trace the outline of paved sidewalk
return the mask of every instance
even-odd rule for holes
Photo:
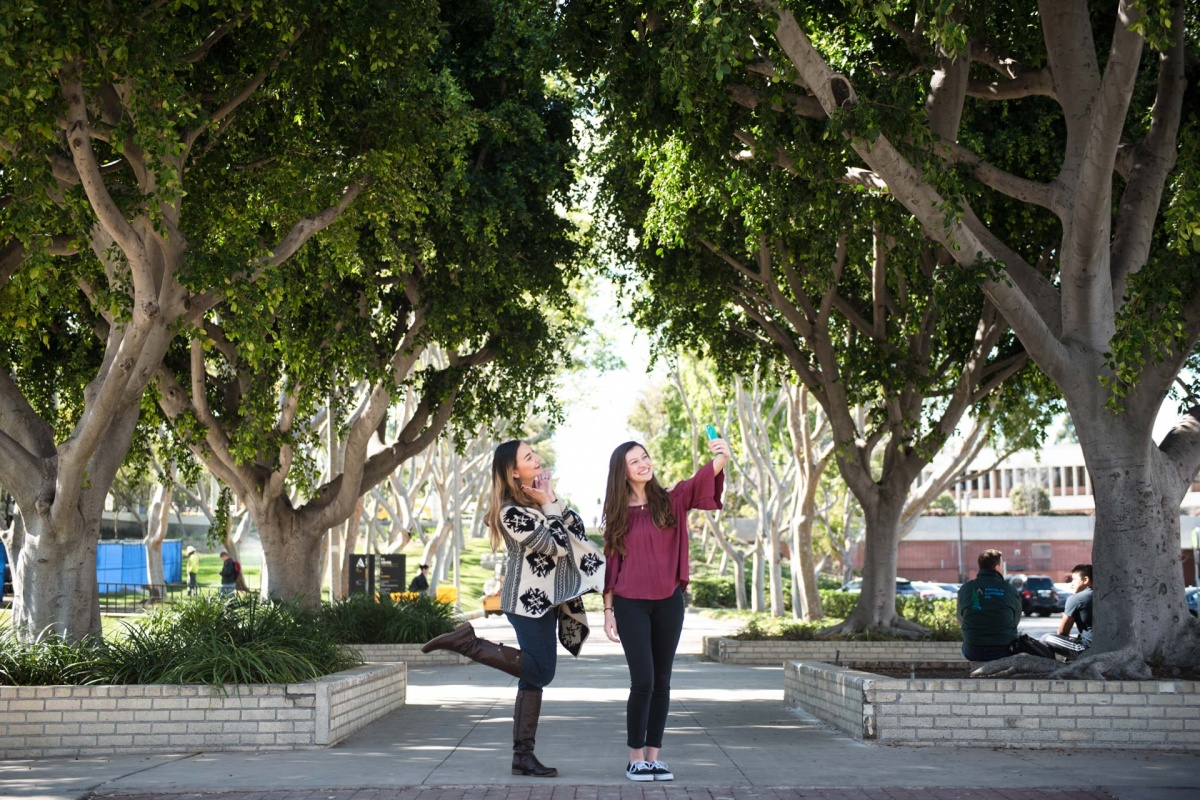
[[[644,788],[634,785],[616,787],[603,786],[511,787],[418,787],[406,789],[277,791],[262,793],[196,793],[170,796],[171,800],[932,800],[1114,800],[1114,795],[1100,790],[1021,789],[1014,790],[929,788],[829,789],[705,787],[668,787]],[[164,800],[160,794],[138,794],[134,795],[92,795],[96,798],[120,798],[124,800]]]
[[[410,668],[407,707],[380,720],[332,749],[284,752],[186,753],[169,755],[0,762],[0,797],[45,800],[111,799],[298,800],[792,800],[796,798],[892,800],[903,798],[1031,800],[1084,797],[1120,800],[1200,799],[1200,756],[1153,752],[884,747],[855,741],[806,714],[782,707],[782,668],[716,664],[688,654],[678,657],[673,683],[673,699],[663,755],[677,776],[674,782],[635,785],[625,780],[624,710],[629,678],[619,649],[596,632],[578,661],[561,653],[557,678],[546,690],[537,746],[538,757],[561,772],[558,779],[537,779],[510,775],[513,679],[479,665]],[[722,624],[689,615],[680,653],[699,653],[699,635],[718,632]],[[512,643],[516,640],[504,619],[475,620],[475,625],[490,638]]]

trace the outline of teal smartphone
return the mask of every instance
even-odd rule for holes
[[[719,438],[719,434],[717,430],[712,424],[706,426],[706,430],[707,438],[711,440]]]

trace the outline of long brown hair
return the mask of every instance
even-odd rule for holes
[[[610,557],[615,554],[626,555],[624,540],[628,532],[629,489],[626,456],[629,451],[636,447],[647,449],[635,440],[619,445],[613,452],[610,461],[606,493],[603,508],[603,536],[605,553]],[[675,527],[676,519],[671,507],[669,495],[653,475],[646,487],[648,507],[655,525],[659,528]]]
[[[507,505],[516,505],[531,506],[536,505],[521,488],[513,473],[517,465],[517,456],[522,440],[509,440],[498,445],[494,452],[492,468],[492,482],[488,507],[483,518],[490,532],[490,542],[493,550],[497,550],[503,541],[500,522],[500,510]]]

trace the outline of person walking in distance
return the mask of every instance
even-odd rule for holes
[[[409,584],[408,591],[415,593],[426,593],[430,585],[428,579],[428,574],[431,567],[427,564],[421,564],[417,574]]]
[[[222,561],[222,566],[220,572],[221,585],[220,592],[223,595],[234,595],[237,588],[237,581],[240,571],[240,566],[237,561],[230,557],[226,551],[220,551],[220,557]]]
[[[689,580],[689,541],[686,516],[691,509],[714,510],[722,508],[723,470],[730,456],[729,444],[721,437],[708,440],[714,457],[693,476],[667,491],[657,481],[649,454],[641,444],[631,441],[618,446],[611,456],[603,510],[604,552],[607,562],[604,596],[604,632],[610,640],[621,643],[630,673],[630,686],[626,714],[629,757],[625,776],[632,781],[673,781],[674,775],[660,757],[669,705],[672,667],[684,620],[684,590]]]
[[[512,774],[556,778],[557,770],[542,764],[533,754],[542,701],[542,689],[552,681],[556,668],[556,639],[576,657],[589,633],[581,595],[603,589],[605,565],[597,547],[589,540],[579,514],[559,501],[539,457],[526,442],[515,440],[500,444],[493,455],[491,495],[485,517],[494,549],[506,548],[500,604],[516,633],[520,650],[479,638],[469,622],[424,644],[422,652],[447,649],[518,678],[514,716]]]
[[[186,550],[187,560],[187,594],[190,596],[199,594],[198,580],[198,576],[200,560],[200,556],[193,546],[189,546]]]

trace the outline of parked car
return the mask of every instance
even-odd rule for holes
[[[957,590],[952,591],[947,589],[942,585],[937,583],[921,581],[913,581],[912,584],[919,596],[925,599],[957,599]]]
[[[896,577],[896,594],[901,595],[917,595],[918,593],[912,582],[907,579]],[[851,593],[860,593],[862,581],[859,577],[848,582],[841,587],[841,591]]]
[[[961,588],[961,584],[953,583],[938,583],[938,585],[956,597],[960,588]]]
[[[1194,616],[1200,616],[1200,609],[1197,608],[1200,606],[1200,588],[1196,587],[1187,587],[1185,590],[1185,596],[1188,610]]]
[[[1017,575],[1009,578],[1009,582],[1017,589],[1022,599],[1022,607],[1024,615],[1029,616],[1035,613],[1047,617],[1062,609],[1052,578],[1044,575]]]

